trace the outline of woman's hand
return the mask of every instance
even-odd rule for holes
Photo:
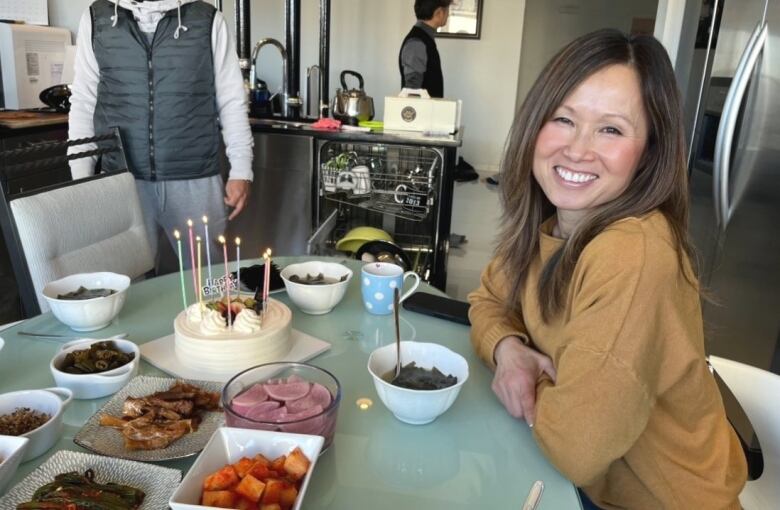
[[[547,356],[522,343],[521,339],[515,336],[509,336],[500,341],[494,352],[494,356],[497,366],[492,384],[492,389],[509,413],[516,418],[524,418],[531,427],[535,423],[536,382],[543,373],[548,374],[554,382],[556,378],[556,372],[551,359]]]

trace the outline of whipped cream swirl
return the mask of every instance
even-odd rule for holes
[[[245,308],[239,312],[235,318],[233,324],[233,330],[242,333],[253,333],[259,331],[261,328],[261,318],[253,309]]]

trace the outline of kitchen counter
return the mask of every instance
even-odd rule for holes
[[[24,129],[44,127],[50,127],[67,124],[68,118],[67,114],[47,112],[29,111],[9,111],[0,111],[0,136],[6,136],[6,134],[19,133]]]
[[[250,118],[250,122],[253,131],[309,136],[319,139],[380,143],[419,145],[445,147],[458,147],[462,145],[463,135],[463,128],[454,135],[440,136],[426,136],[422,133],[396,131],[392,132],[383,132],[341,131],[314,129],[310,123],[306,122],[277,119],[266,119]],[[0,111],[0,136],[10,136],[35,131],[39,128],[67,125],[68,118],[67,114],[43,112]]]
[[[326,130],[312,128],[310,122],[275,119],[265,119],[253,118],[249,120],[254,132],[267,132],[306,136],[324,140],[350,141],[369,143],[399,144],[444,147],[458,147],[462,145],[463,133],[463,128],[453,135],[441,136],[426,136],[422,133],[399,131],[386,132],[380,131],[367,132],[348,130]]]

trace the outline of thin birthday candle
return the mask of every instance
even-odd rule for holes
[[[209,235],[208,222],[208,218],[205,214],[202,218],[203,224],[204,222],[205,237],[206,255],[207,263],[208,285],[213,285],[211,264],[210,249]]]
[[[193,284],[194,296],[198,296],[198,290],[197,277],[195,271],[196,260],[195,253],[194,241],[193,228],[193,223],[191,219],[188,219],[187,222],[189,233],[189,238],[191,258],[191,265]]]
[[[241,284],[240,275],[240,245],[241,241],[239,237],[235,237],[236,249],[236,257],[237,279],[236,277],[237,283],[237,294],[240,299],[240,288]]]
[[[264,290],[263,297],[264,306],[267,307],[268,300],[270,287],[270,272],[272,261],[271,257],[272,253],[270,247],[266,252],[267,256],[265,264]]]
[[[185,311],[187,307],[186,292],[184,278],[183,269],[182,250],[180,234],[179,230],[174,230],[173,234],[177,242],[178,261],[179,261],[180,275],[182,298]]]
[[[262,309],[263,315],[267,308],[267,303],[266,284],[268,277],[268,269],[269,265],[268,254],[268,249],[262,255],[264,263],[263,270],[262,293]]]
[[[204,308],[202,296],[202,276],[201,253],[201,237],[196,235],[197,253],[197,277],[198,299],[201,313],[203,313]]]
[[[228,265],[228,261],[226,240],[224,236],[220,235],[219,240],[223,247],[224,262],[225,274],[225,291],[227,299],[227,315],[228,327],[232,328],[231,308],[230,289],[230,279]]]

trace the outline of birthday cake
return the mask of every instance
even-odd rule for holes
[[[273,299],[268,299],[266,311],[259,314],[254,310],[254,300],[235,300],[231,301],[230,326],[228,322],[226,301],[213,301],[203,305],[196,303],[179,313],[174,322],[174,333],[175,353],[179,360],[192,368],[211,374],[235,373],[255,365],[282,360],[291,349],[291,311],[285,304]]]

